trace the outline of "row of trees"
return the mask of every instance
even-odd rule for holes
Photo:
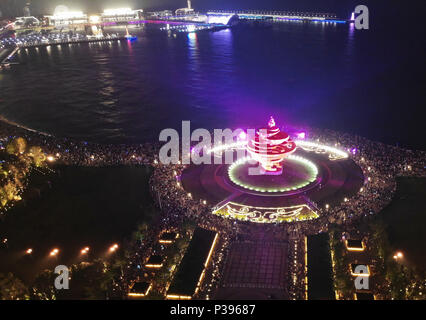
[[[59,276],[51,270],[46,270],[39,274],[30,286],[25,285],[21,280],[15,277],[12,273],[4,274],[0,274],[0,300],[51,300],[78,299],[101,300],[123,296],[121,292],[117,292],[114,283],[117,283],[121,275],[120,268],[115,265],[115,261],[111,263],[101,260],[95,260],[91,262],[82,262],[71,266],[70,271],[70,285],[68,289],[57,290],[54,286],[55,277]]]
[[[333,253],[333,259],[334,287],[335,291],[337,291],[342,298],[346,299],[350,299],[353,291],[354,283],[350,276],[348,272],[348,266],[350,262],[348,257],[345,252],[345,246],[341,238],[342,232],[337,227],[330,229],[330,248]]]
[[[369,254],[374,261],[374,272],[370,280],[375,286],[374,291],[380,295],[382,299],[409,300],[417,300],[426,298],[425,290],[426,288],[425,275],[415,270],[406,264],[393,258],[393,249],[388,241],[388,237],[384,223],[379,219],[369,222],[367,234],[368,234],[368,242],[367,246]],[[334,254],[334,281],[335,289],[341,294],[342,298],[351,299],[354,291],[354,283],[349,271],[348,267],[351,262],[347,254],[345,246],[341,238],[343,229],[335,227],[330,230],[330,244]]]

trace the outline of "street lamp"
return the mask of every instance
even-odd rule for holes
[[[118,248],[118,244],[113,244],[115,245],[112,245],[109,249],[110,252],[115,252]]]
[[[400,250],[398,253],[397,251],[393,257],[395,260],[398,260],[403,258],[403,254]]]

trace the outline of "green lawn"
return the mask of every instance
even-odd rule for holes
[[[333,283],[331,259],[329,240],[329,235],[326,233],[322,233],[317,235],[308,236],[307,240],[308,260],[308,300],[334,300],[335,298],[333,287]]]
[[[169,294],[192,296],[196,289],[198,281],[204,268],[204,264],[211,248],[216,234],[216,232],[197,227],[195,230],[194,234],[188,247],[184,257],[181,262],[168,291]]]
[[[0,223],[0,235],[6,235],[9,240],[9,249],[0,249],[0,272],[11,271],[24,279],[32,278],[37,270],[61,263],[67,264],[77,262],[79,258],[79,251],[86,246],[90,246],[90,253],[92,257],[101,257],[105,255],[109,246],[115,242],[122,243],[123,239],[130,237],[139,222],[149,221],[156,212],[150,195],[148,182],[151,171],[145,167],[110,167],[104,168],[60,167],[57,174],[44,176],[38,173],[31,176],[30,185],[24,197],[26,201],[21,203],[8,212],[6,219]],[[57,260],[48,257],[48,253],[54,247],[58,247],[61,251]],[[24,257],[22,253],[26,248],[33,248],[34,253],[32,258]]]
[[[421,270],[425,270],[426,260],[426,178],[411,178],[406,177],[397,179],[397,191],[394,198],[388,207],[387,207],[380,213],[380,217],[385,223],[390,244],[395,250],[401,250],[405,256],[406,262]]]

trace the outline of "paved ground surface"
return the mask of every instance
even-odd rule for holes
[[[273,207],[281,207],[306,204],[306,197],[321,205],[327,203],[331,204],[335,203],[340,203],[344,197],[349,197],[358,192],[363,185],[364,177],[361,169],[352,159],[344,160],[330,161],[326,156],[313,153],[300,152],[300,155],[304,156],[316,164],[319,170],[318,181],[306,187],[296,191],[280,193],[263,193],[252,191],[233,185],[228,176],[228,165],[193,165],[184,170],[182,174],[181,179],[184,188],[193,195],[195,199],[207,200],[209,204],[218,204],[228,198],[232,198],[232,201],[237,203],[254,206]],[[284,175],[290,173],[291,168],[287,168],[288,170],[283,172]],[[268,176],[272,179],[277,180],[277,177]],[[291,174],[297,176],[297,172]]]
[[[220,288],[215,298],[218,299],[288,299],[286,278],[288,269],[287,262],[288,243],[284,241],[275,241],[271,242],[257,241],[241,241],[232,244],[226,263],[223,277]]]

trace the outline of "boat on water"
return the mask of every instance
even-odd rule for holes
[[[126,33],[125,37],[126,39],[131,41],[136,40],[137,40],[137,36],[136,36],[129,34],[128,28],[126,25]]]

